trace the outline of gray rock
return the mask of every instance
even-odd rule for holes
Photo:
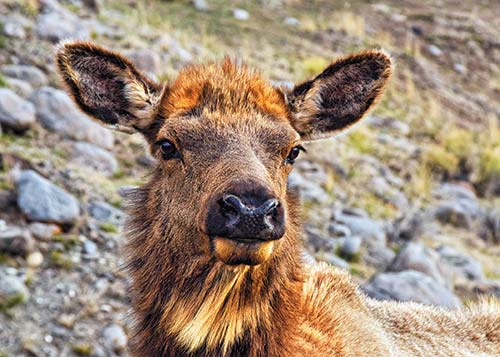
[[[8,227],[5,229],[0,231],[0,252],[5,252],[16,255],[20,255],[25,256],[34,250],[35,243],[31,234],[29,230],[18,227]]]
[[[76,108],[72,101],[66,93],[51,87],[44,87],[37,90],[31,95],[29,99],[37,108],[37,118],[45,128],[56,132],[76,140],[86,141],[107,149],[111,149],[113,145],[113,134],[90,119]]]
[[[450,308],[456,308],[461,307],[461,303],[457,296],[430,277],[420,272],[412,270],[407,270],[400,272],[392,272],[380,273],[376,275],[367,283],[362,286],[362,290],[369,296],[376,299],[381,300],[412,301],[430,305],[442,306]]]
[[[158,54],[152,50],[146,49],[139,49],[131,51],[125,53],[132,61],[137,67],[143,71],[148,72],[155,74],[159,73],[161,70],[161,60]]]
[[[440,246],[437,250],[442,262],[448,265],[456,275],[459,278],[475,281],[484,281],[485,277],[483,269],[481,263],[475,259],[465,254],[459,252],[453,248],[449,246]]]
[[[492,209],[485,215],[483,223],[480,229],[480,235],[484,240],[489,241],[496,244],[500,243],[500,210]]]
[[[466,67],[462,64],[457,63],[453,65],[453,69],[456,70],[454,71],[460,74],[465,74],[467,71]]]
[[[450,273],[440,261],[439,255],[434,251],[425,247],[421,243],[415,242],[409,242],[404,245],[399,252],[394,260],[388,268],[389,271],[399,272],[406,270],[412,270],[420,272],[432,278],[441,285],[451,288]]]
[[[284,23],[287,25],[292,26],[298,26],[300,25],[300,21],[297,18],[293,17],[287,17],[284,19]]]
[[[1,71],[5,76],[23,80],[28,82],[31,86],[36,87],[44,86],[49,82],[45,74],[39,69],[37,67],[25,65],[4,65],[1,67]]]
[[[396,241],[400,240],[407,241],[413,240],[419,238],[426,230],[426,224],[424,216],[421,212],[414,212],[406,215],[398,219],[393,223],[391,231],[391,240]]]
[[[461,201],[467,202],[464,200],[459,200],[457,201],[447,202],[443,202],[438,205],[434,210],[434,216],[438,221],[456,226],[462,228],[470,228],[472,224],[473,218],[469,212],[461,203]]]
[[[88,212],[91,217],[97,221],[101,223],[109,222],[118,225],[122,224],[125,217],[125,213],[119,209],[114,207],[106,202],[100,201],[94,201],[89,204],[88,208]]]
[[[4,126],[20,132],[24,131],[30,128],[35,121],[35,108],[30,102],[23,99],[9,89],[5,88],[0,88],[0,123]]]
[[[378,128],[382,128],[385,130],[389,129],[389,130],[401,135],[406,136],[411,132],[410,126],[406,123],[396,119],[388,117],[370,116],[364,120],[369,125]]]
[[[331,223],[328,228],[329,232],[330,233],[335,237],[345,237],[353,235],[349,227],[345,225],[338,223]]]
[[[367,254],[363,254],[363,261],[367,264],[374,267],[378,270],[385,270],[393,260],[396,254],[393,250],[389,248],[384,245],[378,244],[371,244],[367,243]]]
[[[17,202],[19,207],[29,220],[65,224],[73,223],[78,218],[80,213],[79,204],[75,197],[55,185],[32,170],[27,170],[22,172],[17,182],[17,189],[18,195]]]
[[[305,228],[305,235],[306,237],[305,244],[310,250],[314,252],[323,251],[330,251],[334,250],[335,246],[332,239],[329,239],[322,234],[319,230],[314,228],[308,225]]]
[[[89,38],[90,32],[84,21],[81,21],[80,18],[71,12],[61,7],[57,9],[50,9],[53,11],[49,11],[38,16],[35,31],[40,38],[54,42],[57,42],[61,40],[70,38],[77,39],[84,39]]]
[[[26,38],[26,31],[27,23],[26,19],[20,16],[1,16],[0,21],[3,25],[3,34],[9,37],[17,38],[22,40]]]
[[[343,259],[332,253],[327,252],[323,252],[316,255],[317,259],[340,268],[342,269],[349,270],[350,268],[349,263]]]
[[[385,245],[386,239],[386,235],[384,225],[380,222],[367,217],[357,216],[359,215],[348,214],[348,211],[344,210],[344,211],[335,213],[334,218],[335,222],[343,224],[349,227],[353,235],[359,236],[365,241],[372,243]]]
[[[116,172],[118,168],[118,163],[113,154],[95,145],[89,143],[83,142],[78,142],[74,144],[73,161],[77,162],[78,164],[90,167],[109,176]]]
[[[55,235],[61,232],[61,230],[58,225],[52,224],[48,224],[37,222],[33,222],[28,227],[33,236],[38,239],[44,241],[48,241]]]
[[[341,256],[351,258],[358,254],[360,251],[362,241],[361,237],[357,236],[351,236],[345,238],[343,243],[341,246]]]
[[[293,171],[288,178],[288,186],[293,189],[297,189],[299,192],[302,200],[307,201],[321,203],[325,204],[329,202],[330,198],[326,191],[322,188],[320,184],[309,180],[305,178],[299,173],[297,171]]]
[[[196,9],[200,11],[208,11],[209,9],[208,2],[207,4],[206,0],[193,0],[193,5],[195,8]]]
[[[433,56],[436,57],[440,57],[443,53],[443,52],[440,48],[435,45],[431,45],[427,46],[427,52]]]
[[[19,79],[15,78],[6,77],[5,79],[7,83],[9,88],[13,90],[16,94],[24,98],[28,97],[29,95],[33,90],[33,88],[30,83],[24,80]]]
[[[237,8],[235,9],[233,9],[233,16],[238,20],[246,21],[247,20],[250,18],[250,14],[246,10]]]
[[[432,193],[435,197],[447,200],[447,199],[456,198],[466,199],[473,200],[477,200],[477,197],[474,192],[469,189],[463,185],[452,183],[444,183],[435,188]]]
[[[302,255],[302,262],[307,265],[313,265],[317,263],[317,262],[313,255],[308,251],[304,249],[302,252],[301,257]]]
[[[16,304],[26,302],[29,298],[29,292],[22,279],[18,277],[11,275],[6,274],[4,271],[0,271],[0,308],[8,308],[12,307]]]
[[[94,258],[98,256],[98,248],[96,244],[92,241],[88,239],[86,239],[83,243],[83,250],[84,254],[86,254],[88,258]]]
[[[127,337],[122,327],[116,324],[111,324],[106,327],[103,331],[103,337],[105,345],[110,349],[115,352],[120,352],[125,350],[127,346]]]

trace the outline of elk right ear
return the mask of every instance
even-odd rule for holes
[[[162,87],[144,75],[127,59],[119,54],[86,42],[73,42],[60,45],[56,55],[56,62],[59,72],[65,83],[69,92],[82,111],[102,123],[110,125],[119,130],[131,133],[135,130],[145,133],[155,120],[162,95]]]

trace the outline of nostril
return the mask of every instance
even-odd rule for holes
[[[256,209],[256,211],[263,215],[268,216],[274,215],[277,211],[277,207],[278,208],[280,204],[278,200],[274,199],[269,199]]]

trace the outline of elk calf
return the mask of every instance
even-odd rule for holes
[[[135,356],[433,356],[500,355],[500,305],[493,301],[462,311],[451,311],[409,303],[377,302],[361,294],[346,273],[321,264],[307,268],[301,261],[297,195],[287,187],[287,178],[304,142],[329,137],[357,122],[378,100],[391,74],[391,61],[383,52],[369,51],[345,57],[334,62],[315,78],[298,85],[291,92],[274,88],[255,71],[227,60],[213,64],[188,66],[173,83],[160,85],[149,79],[122,56],[89,43],[77,42],[60,45],[57,55],[57,66],[70,94],[81,109],[96,120],[119,129],[143,134],[157,163],[149,181],[133,194],[126,251],[129,271],[132,278],[132,297],[136,328],[131,348]]]

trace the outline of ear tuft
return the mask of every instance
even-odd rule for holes
[[[391,75],[392,69],[391,58],[382,51],[367,51],[342,58],[334,62],[315,78],[296,86],[288,96],[289,105],[293,114],[292,124],[305,140],[313,140],[334,135],[335,133],[348,127],[361,119],[378,100]]]
[[[105,124],[131,131],[135,129],[141,131],[146,130],[155,118],[162,95],[162,87],[144,75],[127,59],[119,54],[87,42],[65,42],[58,46],[56,56],[56,65],[69,93],[80,108],[87,114]]]

